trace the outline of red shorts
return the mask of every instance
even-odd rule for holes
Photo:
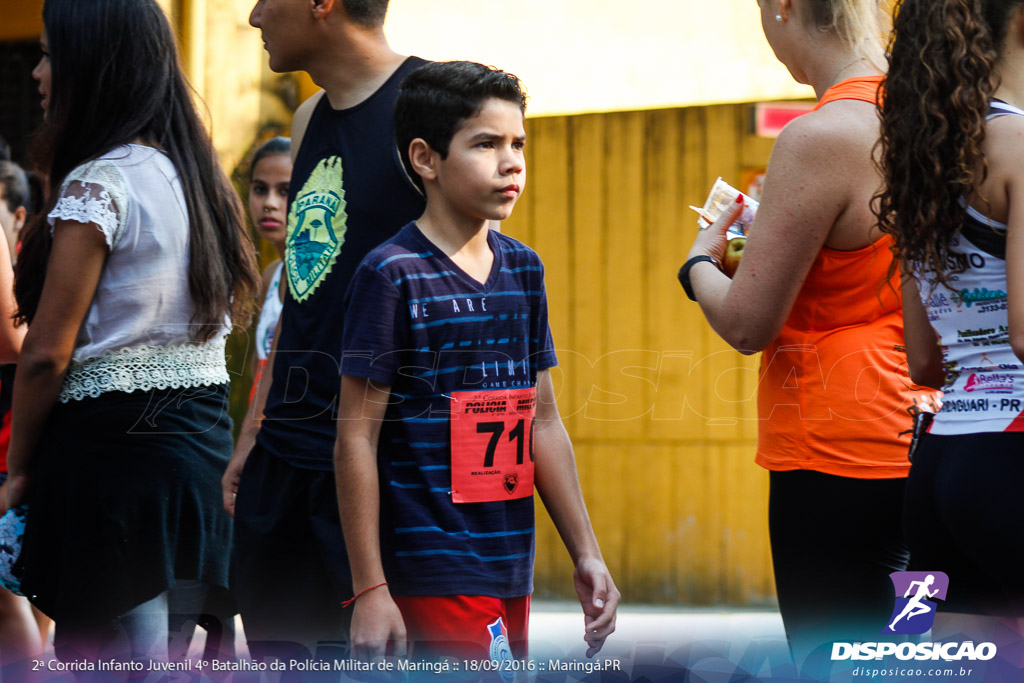
[[[485,596],[393,596],[404,620],[413,655],[417,657],[452,656],[462,659],[484,660],[489,659],[500,660],[506,657],[521,659],[527,655],[528,628],[530,600],[528,596],[506,599]]]

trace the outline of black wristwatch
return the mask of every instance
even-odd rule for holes
[[[690,279],[690,271],[693,266],[701,262],[709,262],[713,264],[721,271],[721,266],[718,260],[708,255],[699,255],[691,258],[681,267],[678,273],[678,279],[686,294],[690,300],[696,302],[696,298],[692,286]]]

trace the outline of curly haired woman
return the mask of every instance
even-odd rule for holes
[[[904,273],[903,298],[908,359],[914,380],[945,390],[944,402],[916,454],[907,485],[904,522],[914,568],[948,573],[952,584],[943,611],[970,614],[1024,616],[1024,536],[1024,509],[1019,499],[1024,476],[1024,169],[1024,0],[904,0],[899,4],[891,50],[882,142],[882,167],[886,182],[878,207],[881,228],[893,236]]]

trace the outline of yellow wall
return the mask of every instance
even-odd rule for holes
[[[0,40],[33,40],[39,37],[41,30],[41,18],[42,0],[4,0],[3,5],[0,9]]]
[[[626,599],[633,602],[763,604],[771,601],[773,593],[766,521],[767,473],[752,463],[756,436],[756,358],[746,358],[728,348],[706,324],[697,305],[687,301],[675,277],[696,233],[695,214],[686,206],[701,203],[717,175],[737,184],[742,171],[765,166],[772,142],[747,135],[747,111],[741,104],[682,109],[543,118],[528,121],[528,185],[523,200],[503,229],[537,249],[545,262],[551,324],[561,364],[554,378],[560,388],[559,405],[574,443],[584,492],[605,557]],[[572,596],[571,566],[550,522],[539,523],[536,566],[538,595]]]
[[[433,59],[469,59],[491,64],[520,75],[531,93],[530,114],[536,116],[555,114],[647,109],[709,103],[738,102],[813,96],[809,88],[795,84],[773,55],[762,34],[759,9],[753,0],[520,0],[513,4],[475,0],[391,0],[386,29],[391,43],[397,50]]]
[[[260,110],[264,52],[258,31],[248,25],[248,16],[252,6],[251,0],[184,0],[180,5],[179,22],[186,68],[192,84],[206,105],[215,146],[229,172],[242,156],[255,137],[260,119]]]

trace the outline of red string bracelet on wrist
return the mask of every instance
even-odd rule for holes
[[[365,589],[360,592],[351,598],[347,600],[342,603],[342,608],[346,608],[353,604],[358,598],[367,593],[378,588],[383,587],[388,585],[388,582],[383,582]]]

